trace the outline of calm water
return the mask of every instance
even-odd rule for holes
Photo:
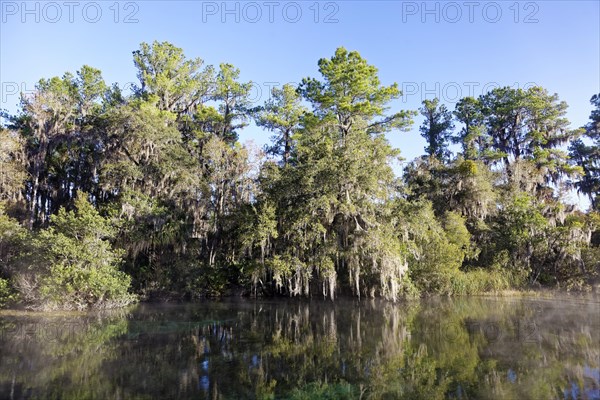
[[[597,299],[519,299],[457,298],[394,304],[378,301],[292,301],[284,300],[260,301],[242,300],[179,305],[142,305],[116,313],[78,316],[60,315],[26,316],[0,314],[0,398],[121,399],[139,398],[260,399],[360,399],[600,399],[600,304]]]

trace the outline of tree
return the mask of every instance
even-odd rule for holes
[[[236,292],[307,296],[318,291],[330,299],[341,293],[394,299],[419,292],[480,293],[526,282],[578,288],[597,275],[598,218],[595,212],[580,213],[562,197],[572,184],[598,208],[600,141],[600,95],[593,96],[591,122],[579,130],[571,130],[565,116],[566,104],[543,88],[497,88],[477,98],[461,98],[452,114],[438,99],[424,101],[420,110],[425,119],[420,131],[427,140],[427,156],[417,158],[397,177],[392,165],[400,159],[400,151],[390,146],[389,135],[408,129],[418,112],[389,109],[400,94],[397,84],[382,85],[378,71],[356,52],[338,48],[332,57],[318,60],[319,77],[303,79],[297,89],[289,85],[273,89],[272,96],[260,107],[251,106],[251,82],[242,80],[241,70],[225,62],[216,68],[185,56],[183,50],[167,42],[142,43],[133,56],[140,83],[133,95],[125,95],[116,84],[106,85],[99,70],[85,65],[75,73],[41,80],[33,93],[23,96],[19,112],[0,133],[0,201],[4,201],[0,215],[0,290],[6,298],[7,287],[15,287],[24,302],[41,307],[84,308],[126,303],[129,278],[134,292],[146,297],[190,298]],[[237,138],[251,119],[274,136],[264,151],[241,145]],[[448,149],[451,141],[463,148],[455,157]],[[570,143],[570,160],[563,148]]]
[[[247,125],[247,119],[249,112],[249,98],[252,82],[240,83],[238,80],[241,71],[230,64],[222,63],[216,78],[216,85],[212,100],[219,102],[217,117],[213,119],[211,132],[217,135],[229,144],[233,144],[238,138],[237,130]]]
[[[108,197],[107,208],[121,223],[121,228],[116,240],[127,252],[127,262],[124,268],[133,278],[133,284],[139,291],[143,287],[154,287],[158,290],[166,290],[169,286],[170,265],[164,260],[171,259],[187,247],[198,203],[208,203],[208,191],[197,159],[185,148],[181,133],[177,130],[177,117],[175,113],[159,109],[153,95],[146,100],[135,99],[106,113],[108,135],[104,149],[99,184]]]
[[[192,162],[182,145],[182,138],[176,126],[176,116],[171,112],[160,110],[155,103],[135,99],[125,106],[114,109],[108,116],[110,125],[110,136],[105,147],[105,157],[103,161],[101,183],[104,190],[109,193],[118,194],[128,189],[137,190],[149,196],[157,196],[166,195],[173,196],[186,189],[189,182],[186,170]]]
[[[31,230],[35,222],[39,219],[43,220],[47,219],[47,215],[44,211],[45,207],[45,193],[40,194],[40,188],[47,189],[48,171],[48,155],[55,147],[59,140],[73,128],[76,99],[74,95],[76,88],[71,74],[66,74],[62,79],[57,77],[47,80],[42,79],[36,86],[35,92],[27,96],[22,96],[21,105],[21,115],[13,119],[13,128],[20,129],[28,144],[28,171],[30,175],[29,189],[27,194],[29,215],[28,224]]]
[[[401,111],[390,115],[386,114],[388,104],[391,100],[399,98],[401,94],[397,84],[382,87],[377,72],[377,68],[369,64],[355,51],[349,52],[342,47],[337,49],[334,56],[330,59],[320,59],[318,65],[323,81],[312,78],[303,79],[300,86],[300,93],[312,104],[315,115],[322,119],[332,118],[343,140],[352,128],[365,129],[367,133],[372,134],[387,132],[393,129],[405,129],[409,126],[411,117],[416,114],[409,111]]]
[[[294,136],[296,148],[294,162],[283,172],[269,162],[264,165],[261,186],[269,203],[276,205],[277,235],[271,235],[272,250],[265,264],[279,290],[296,295],[309,292],[313,278],[322,283],[323,293],[333,297],[337,277],[348,277],[346,283],[356,295],[380,293],[388,298],[396,298],[401,279],[406,266],[399,242],[378,210],[393,196],[394,174],[388,162],[398,157],[398,152],[389,145],[384,134],[394,129],[406,129],[409,125],[412,112],[404,111],[393,114],[387,112],[389,102],[400,95],[397,85],[381,86],[376,70],[356,53],[340,48],[331,59],[321,59],[318,66],[323,79],[307,78],[302,81],[299,91],[312,106],[312,113],[307,113],[299,120],[301,128]],[[294,99],[289,87],[287,96]]]
[[[25,146],[23,138],[15,131],[10,131],[0,127],[0,201],[4,201],[9,200],[15,202],[23,199],[23,187],[26,180],[25,155]]]
[[[425,117],[425,120],[420,128],[421,134],[426,140],[428,145],[425,149],[426,153],[431,157],[435,157],[441,161],[449,159],[449,152],[448,147],[454,126],[452,118],[452,114],[443,104],[439,105],[439,99],[435,98],[434,100],[425,100],[422,102],[423,106],[420,110],[421,114]]]
[[[62,204],[72,202],[74,194],[78,189],[84,189],[96,193],[99,141],[97,134],[98,115],[102,110],[103,96],[107,89],[99,70],[84,65],[75,75],[66,72],[62,78],[40,79],[33,94],[22,95],[20,114],[11,118],[11,128],[19,131],[26,144],[28,180],[25,193],[29,215],[28,222],[30,229],[36,224],[46,224],[50,215],[58,210]]]
[[[487,133],[484,123],[485,115],[481,101],[472,97],[465,97],[458,101],[455,108],[454,115],[457,121],[463,125],[463,128],[452,138],[452,142],[462,144],[462,157],[467,160],[477,160],[482,161],[487,165],[494,163],[503,155],[492,149],[491,142],[491,138]]]
[[[567,107],[566,102],[559,102],[558,95],[550,95],[545,89],[538,87],[526,89],[497,88],[479,98],[485,116],[486,134],[490,137],[491,149],[499,155],[504,162],[509,181],[515,182],[517,177],[514,168],[510,168],[512,164],[519,165],[521,161],[531,162],[536,172],[533,176],[542,178],[542,182],[537,182],[533,187],[537,190],[543,189],[544,185],[551,182],[555,184],[559,182],[564,175],[569,175],[576,172],[567,164],[567,154],[559,148],[573,138],[575,132],[568,129],[569,122],[564,118]]]
[[[134,63],[138,71],[138,77],[141,86],[136,89],[140,96],[155,95],[158,100],[157,106],[160,110],[172,112],[179,114],[194,112],[196,107],[209,99],[214,91],[214,69],[210,66],[202,69],[204,62],[199,58],[188,60],[181,49],[168,42],[159,42],[155,41],[150,45],[144,42],[140,44],[140,49],[133,52]]]
[[[301,126],[302,118],[307,111],[307,109],[301,105],[301,98],[296,89],[291,84],[285,84],[282,89],[272,88],[271,97],[266,102],[264,107],[260,107],[257,111],[256,119],[257,125],[275,133],[275,135],[272,139],[275,144],[267,150],[272,154],[282,156],[284,165],[287,165],[290,159],[292,148],[292,136]]]
[[[582,168],[583,172],[581,179],[574,183],[578,191],[588,196],[592,204],[592,208],[597,210],[600,209],[600,205],[597,198],[600,191],[600,93],[592,97],[590,101],[595,107],[590,116],[590,121],[584,128],[585,130],[584,137],[592,143],[586,144],[585,140],[579,139],[572,142],[570,148],[570,157],[572,163]]]
[[[5,211],[5,204],[0,201],[0,308],[18,297],[14,287],[14,279],[16,272],[23,267],[22,258],[22,254],[28,251],[31,246],[31,236],[29,231],[20,225],[18,221],[8,216]]]

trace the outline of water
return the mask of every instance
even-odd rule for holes
[[[262,301],[241,300],[177,305],[144,304],[116,313],[73,315],[25,315],[5,312],[0,315],[0,398],[121,399],[139,398],[260,399],[359,399],[600,399],[600,304],[597,299],[444,298],[397,304],[380,301],[339,300],[335,302],[282,300]]]

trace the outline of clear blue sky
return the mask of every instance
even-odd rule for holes
[[[1,0],[0,5],[0,79],[2,86],[0,107],[15,113],[18,101],[17,87],[30,91],[39,78],[60,75],[86,64],[102,69],[106,82],[136,82],[131,53],[143,41],[169,41],[182,48],[188,57],[200,57],[210,64],[229,62],[240,68],[243,79],[255,82],[254,97],[259,104],[267,97],[270,83],[298,82],[304,76],[317,76],[318,58],[330,57],[338,46],[357,51],[379,70],[383,83],[396,82],[405,89],[405,97],[392,105],[396,109],[417,109],[423,98],[439,97],[452,109],[459,96],[478,95],[486,88],[505,85],[522,87],[536,83],[557,94],[570,105],[568,115],[573,127],[585,125],[591,110],[589,98],[600,90],[600,2],[596,1],[459,1],[455,2],[389,1],[241,1],[237,2],[165,1],[86,1],[26,2]],[[408,160],[422,154],[424,144],[417,131],[422,119],[418,117],[411,132],[390,134],[390,140]],[[241,134],[241,141],[253,140],[260,145],[270,136],[251,126]]]

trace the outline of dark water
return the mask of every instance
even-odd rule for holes
[[[410,303],[393,304],[379,301],[266,301],[229,301],[179,305],[141,305],[117,313],[76,316],[55,315],[31,316],[0,314],[0,398],[112,399],[181,398],[212,399],[339,399],[594,399],[600,399],[600,304],[597,299],[539,299],[446,298]]]

